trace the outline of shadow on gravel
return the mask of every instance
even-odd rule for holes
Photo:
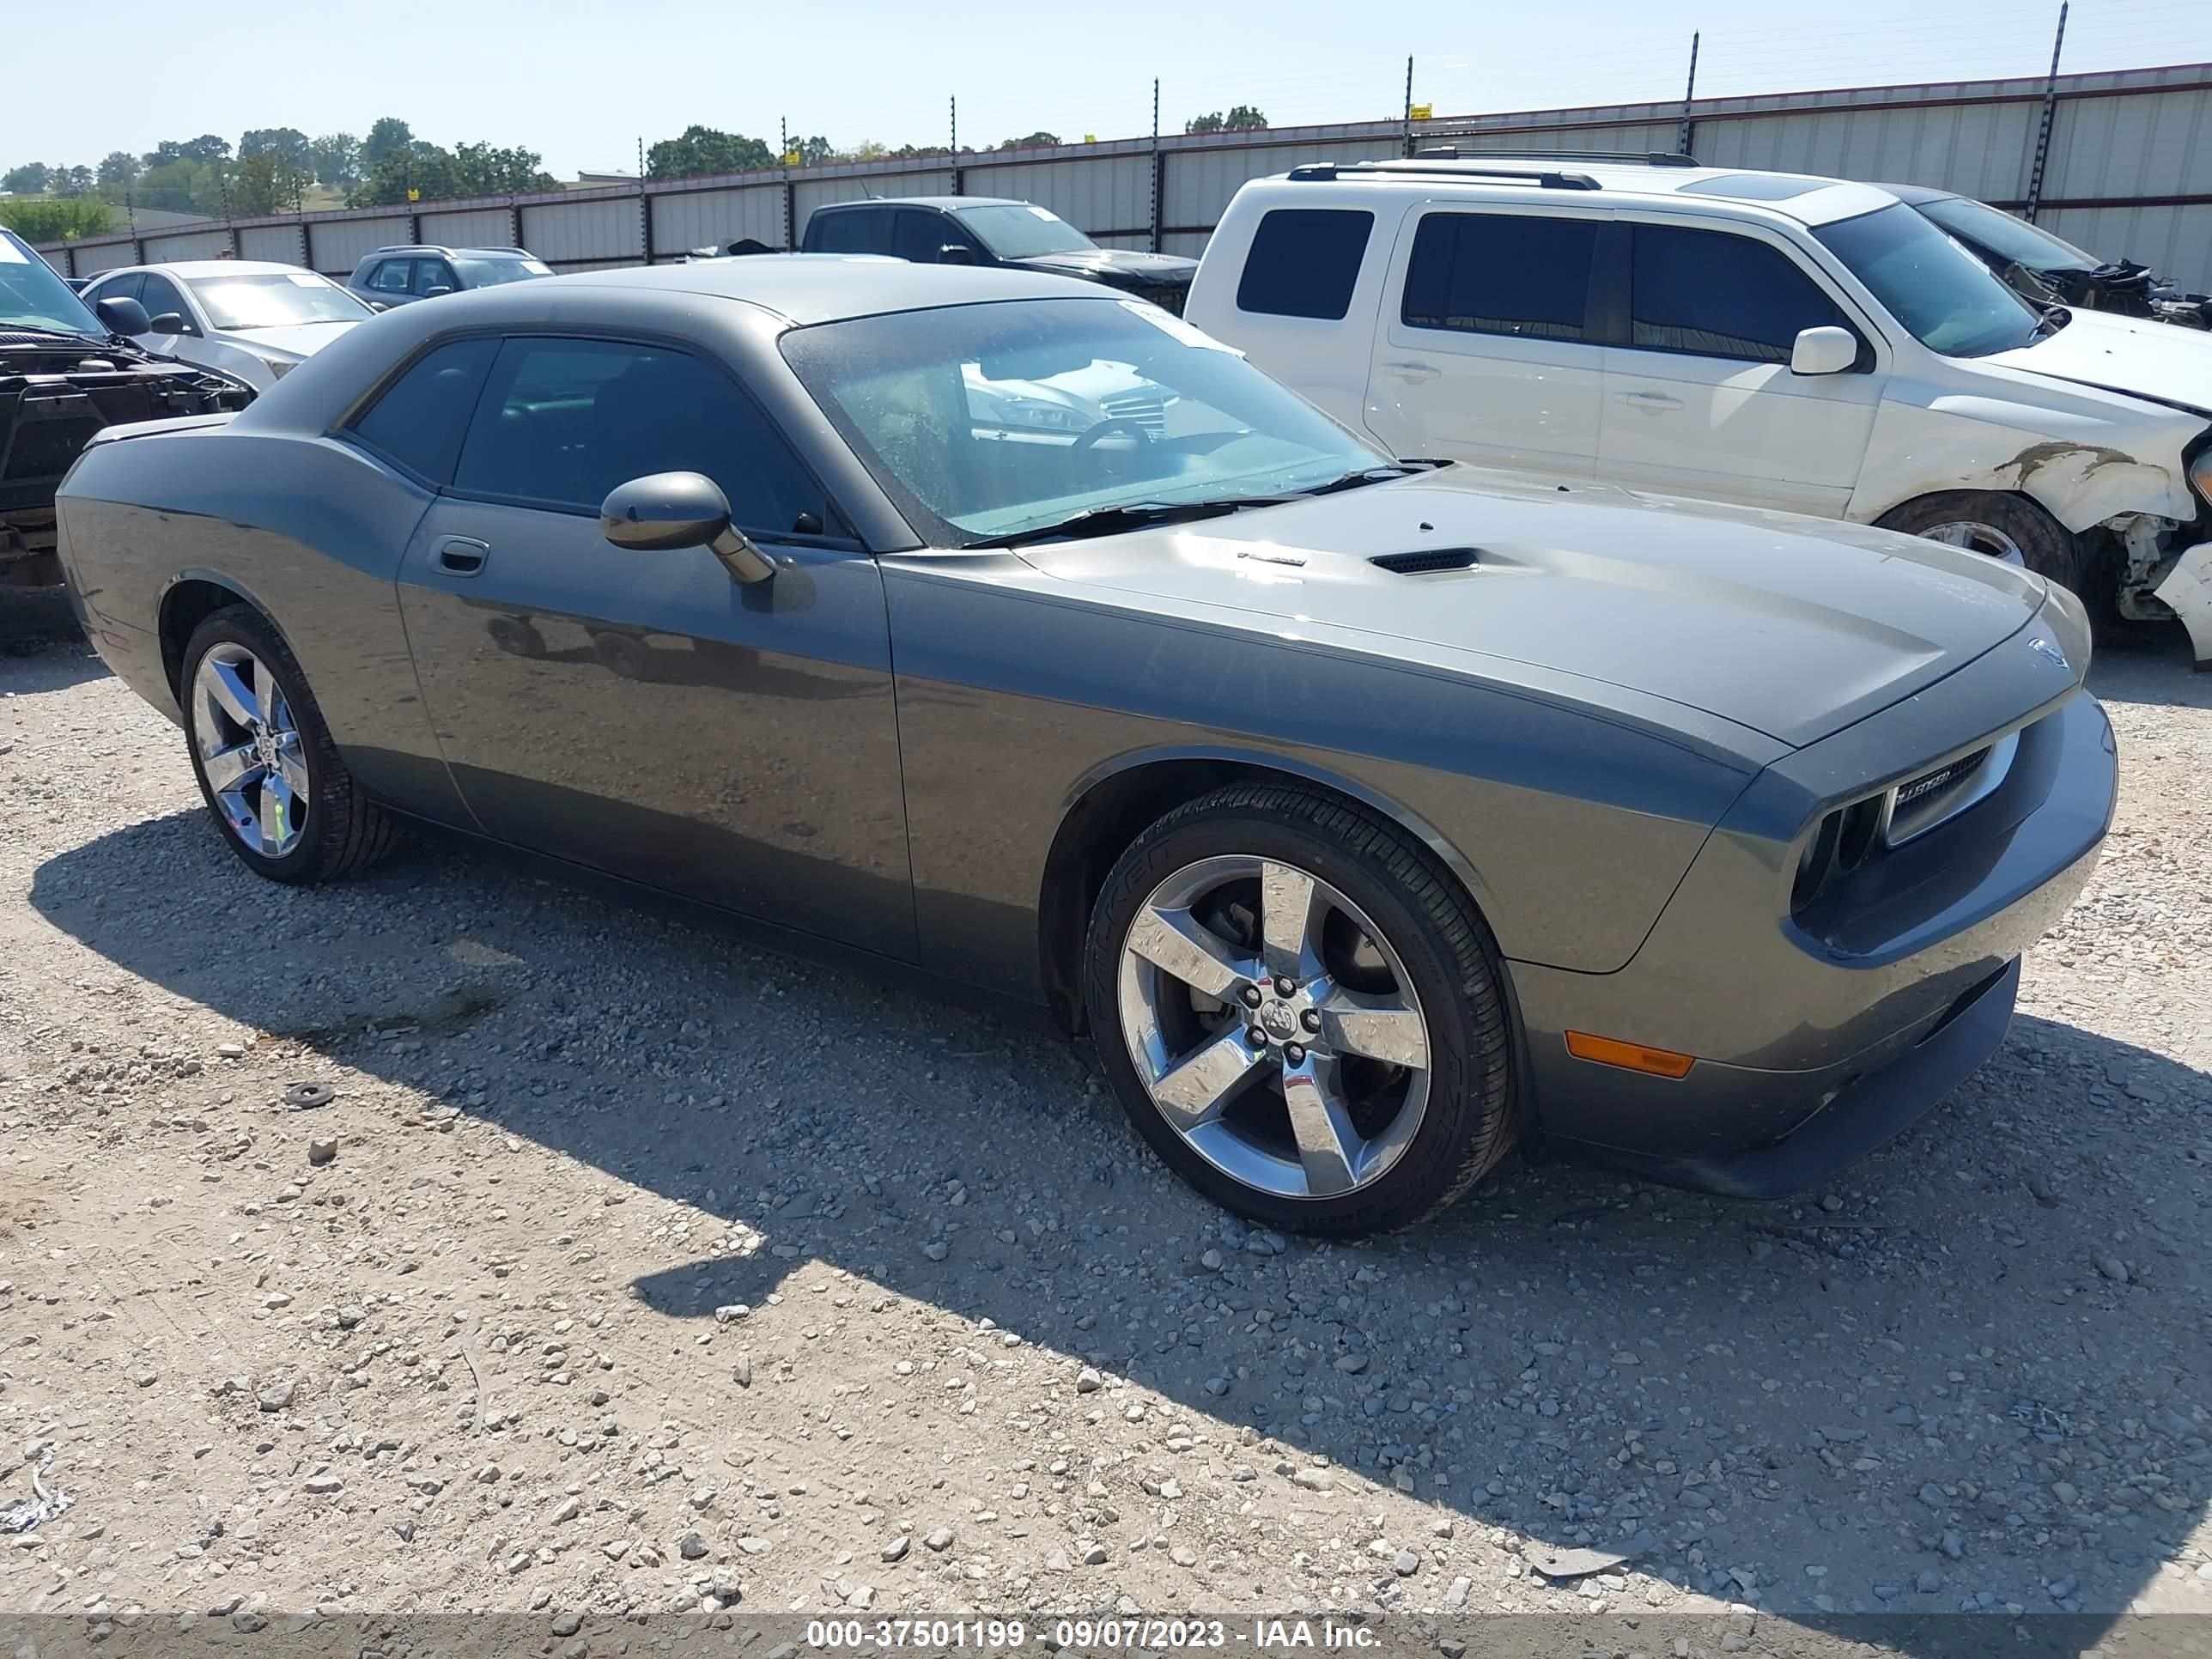
[[[2212,708],[2212,672],[2194,673],[2191,649],[2175,627],[2138,634],[2113,632],[2098,640],[2087,682],[2092,692],[2105,702],[2190,708]]]
[[[1076,1054],[1051,1040],[511,876],[469,858],[411,850],[364,884],[301,892],[254,884],[195,812],[134,825],[47,861],[30,893],[41,915],[125,969],[346,1066],[428,1091],[471,1115],[645,1189],[758,1231],[757,1250],[690,1261],[636,1281],[635,1294],[666,1316],[704,1321],[731,1304],[757,1304],[812,1260],[1065,1355],[1071,1401],[1079,1364],[1141,1382],[1192,1416],[1275,1441],[1241,1454],[1262,1481],[1298,1480],[1298,1507],[1350,1517],[1359,1493],[1316,1456],[1527,1540],[1528,1558],[1586,1547],[1635,1555],[1636,1571],[1817,1625],[1848,1614],[2008,1613],[2113,1613],[2160,1578],[2212,1498],[2204,1278],[2212,1258],[2208,1078],[2152,1052],[2062,1024],[2022,1017],[2002,1054],[1900,1142],[1798,1205],[1735,1205],[1556,1169],[1510,1166],[1462,1208],[1406,1235],[1352,1249],[1250,1237],[1152,1162]],[[313,942],[272,971],[241,972],[222,915],[250,899],[264,936]],[[1941,1641],[1893,1626],[1899,1651],[1957,1652],[1955,1622]],[[1443,1588],[1424,1577],[1403,1589],[1408,1603],[1434,1604]]]

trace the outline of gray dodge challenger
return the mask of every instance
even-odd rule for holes
[[[1720,1194],[1787,1194],[1893,1137],[1996,1048],[2014,1002],[2021,957],[2088,879],[2115,801],[2114,739],[2083,682],[2090,631],[2075,599],[2004,562],[1874,530],[1391,459],[1172,315],[1068,278],[800,256],[597,272],[486,290],[374,319],[240,411],[111,429],[85,453],[60,492],[61,551],[85,627],[112,669],[174,720],[220,833],[258,876],[296,884],[353,874],[383,855],[402,823],[436,828],[797,951],[1030,1012],[1088,1037],[1143,1139],[1205,1194],[1267,1224],[1347,1236],[1405,1224],[1459,1196],[1516,1145]]]

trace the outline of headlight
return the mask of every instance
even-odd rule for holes
[[[1000,413],[1011,422],[1043,429],[1067,431],[1074,430],[1082,423],[1076,411],[1063,406],[1038,400],[1017,397],[1000,399]]]
[[[2212,442],[2208,442],[2188,465],[2188,477],[2200,500],[2212,506]]]

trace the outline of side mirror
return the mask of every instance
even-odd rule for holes
[[[137,299],[121,295],[113,295],[100,299],[94,307],[99,320],[113,333],[128,337],[135,337],[152,331],[152,324],[142,303]]]
[[[939,252],[939,262],[946,264],[972,266],[977,263],[975,250],[966,244],[946,243],[940,246]]]
[[[454,291],[450,286],[439,285],[432,287],[427,290],[422,297],[438,297],[450,294]]]
[[[1849,329],[1832,325],[1809,328],[1800,331],[1794,340],[1790,367],[1793,374],[1811,376],[1838,374],[1853,368],[1857,360],[1860,343]]]
[[[181,313],[168,312],[152,317],[148,329],[153,334],[163,336],[181,336],[189,332],[189,325]]]
[[[618,486],[604,501],[601,514],[602,532],[611,544],[632,551],[653,551],[706,546],[735,580],[746,585],[764,581],[775,575],[775,564],[731,523],[727,499],[713,480],[696,472],[673,471],[646,476]]]
[[[379,299],[373,299],[363,297],[365,302],[373,312],[382,313],[389,310],[392,307],[388,301]]]

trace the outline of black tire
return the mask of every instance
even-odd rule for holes
[[[1948,524],[1980,524],[1999,533],[2018,548],[2027,568],[2088,601],[2094,562],[2079,540],[2037,502],[2024,495],[1996,492],[1950,491],[1921,497],[1893,509],[1877,521],[1881,526],[1917,535]]]
[[[186,746],[196,780],[223,842],[256,873],[273,881],[303,885],[362,873],[386,855],[398,838],[392,819],[361,794],[340,757],[297,661],[279,635],[253,607],[240,604],[210,614],[194,631],[183,654],[181,700],[189,702],[200,665],[211,648],[226,644],[243,647],[273,673],[298,730],[310,785],[307,809],[301,814],[299,842],[282,856],[271,857],[247,844],[231,826],[216,799],[192,732],[191,709],[186,708]]]
[[[1088,934],[1084,981],[1088,1024],[1096,1053],[1139,1134],[1187,1182],[1224,1207],[1271,1227],[1327,1237],[1355,1237],[1408,1225],[1458,1200],[1507,1154],[1514,1139],[1516,1079],[1510,1026],[1498,955],[1486,924],[1460,884],[1428,850],[1365,810],[1304,787],[1233,784],[1178,809],[1149,828],[1115,862],[1096,902]],[[1337,888],[1387,936],[1410,976],[1429,1025],[1430,1091],[1425,1115],[1403,1154],[1370,1182],[1335,1198],[1285,1197],[1244,1184],[1201,1157],[1161,1115],[1127,1050],[1116,991],[1121,947],[1139,908],[1168,877],[1200,860],[1228,854],[1288,861]]]

